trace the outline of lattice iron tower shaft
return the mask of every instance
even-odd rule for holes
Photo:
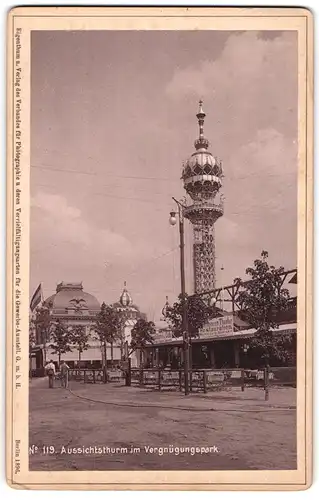
[[[183,214],[192,224],[194,236],[193,251],[194,279],[194,285],[195,293],[205,292],[215,288],[215,236],[214,225],[218,218],[223,215],[223,199],[219,192],[222,185],[223,172],[221,162],[208,151],[209,143],[204,134],[204,120],[206,115],[203,111],[203,102],[200,101],[197,116],[199,127],[199,137],[195,141],[194,145],[196,150],[183,166],[182,178],[184,183],[184,188],[191,199],[191,202],[185,206]]]

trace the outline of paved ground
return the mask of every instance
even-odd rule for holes
[[[34,453],[30,453],[30,470],[196,470],[296,469],[296,432],[295,389],[290,388],[272,389],[269,402],[264,402],[264,392],[260,389],[246,389],[243,394],[239,389],[203,394],[193,394],[186,397],[178,392],[161,392],[109,384],[86,385],[76,382],[70,384],[71,392],[61,388],[48,389],[46,380],[37,379],[30,382],[30,445]]]

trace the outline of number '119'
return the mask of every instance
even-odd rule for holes
[[[55,447],[53,446],[43,446],[42,449],[42,453],[45,454],[54,454],[55,452]]]

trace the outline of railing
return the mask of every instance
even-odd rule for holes
[[[45,371],[44,367],[40,367],[42,368],[38,368],[29,370],[29,374],[30,378],[34,378],[43,377],[45,376]]]
[[[131,369],[131,384],[156,388],[160,391],[178,388],[181,392],[184,388],[184,370],[156,369]],[[189,386],[191,392],[197,392],[202,391],[205,393],[210,389],[224,386],[226,378],[224,373],[222,371],[202,370],[189,370]]]
[[[230,369],[222,369],[218,370],[214,369],[190,370],[189,375],[189,384],[191,392],[203,391],[205,393],[211,390],[221,390],[233,387],[241,387],[242,392],[247,387],[263,387],[265,390],[272,386],[287,386],[296,387],[296,367],[273,368],[260,370]],[[178,388],[181,392],[184,387],[184,370],[179,370],[161,369],[157,368],[151,369],[137,369],[135,368],[131,370],[131,384],[156,388],[160,391],[165,389]]]
[[[296,367],[275,367],[270,369],[270,375],[273,374],[270,380],[270,384],[274,386],[285,386],[296,387],[297,381],[297,372]]]
[[[104,373],[103,369],[69,369],[69,380],[83,381],[85,383],[102,383],[104,380]],[[123,377],[123,372],[119,370],[107,370],[107,382],[120,382]]]
[[[258,387],[269,388],[277,386],[283,387],[284,386],[296,387],[296,367],[275,367],[268,370],[226,369],[201,369],[189,371],[189,386],[191,392],[207,392],[211,390],[221,390],[233,387],[241,387],[242,392],[247,387]],[[130,372],[130,384],[126,380],[126,385],[136,385],[154,388],[160,391],[173,389],[184,390],[184,370],[179,369],[175,370],[159,368],[144,369],[134,368]],[[69,380],[79,381],[90,384],[101,383],[105,381],[103,369],[77,369],[69,369]],[[107,382],[122,383],[125,379],[125,373],[121,370],[107,370]],[[55,376],[59,379],[59,371]]]
[[[221,216],[224,212],[224,204],[222,200],[218,203],[217,203],[213,201],[204,201],[200,202],[197,202],[192,205],[186,206],[183,213],[186,218],[189,216],[193,215],[195,213],[201,212],[205,213],[206,212],[211,215],[212,212],[215,212],[217,214],[221,214]]]

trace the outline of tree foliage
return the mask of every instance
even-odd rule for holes
[[[249,280],[244,282],[238,278],[233,282],[241,288],[238,294],[237,302],[240,308],[240,317],[249,323],[257,331],[254,337],[250,342],[250,347],[258,354],[267,361],[271,358],[276,358],[282,361],[287,360],[291,355],[293,340],[290,335],[278,336],[272,332],[279,327],[279,313],[287,309],[289,302],[289,291],[282,286],[282,273],[285,271],[283,267],[276,268],[268,265],[268,252],[262,251],[261,258],[254,260],[254,266],[246,269],[246,274]]]
[[[100,341],[103,348],[102,355],[102,360],[104,372],[104,382],[107,383],[107,344],[112,344],[121,338],[123,323],[123,319],[119,311],[117,311],[114,307],[106,305],[103,301],[101,309],[96,318],[94,326],[94,330],[98,337]]]
[[[36,309],[34,318],[33,319],[35,331],[36,339],[36,343],[46,345],[50,338],[51,333],[53,325],[52,318],[50,312],[50,305],[42,305]]]
[[[188,326],[188,332],[191,337],[197,337],[201,328],[206,324],[209,319],[217,315],[216,309],[212,306],[207,305],[200,296],[195,294],[191,296],[185,295]],[[165,317],[167,321],[172,328],[175,337],[180,337],[183,333],[182,325],[183,309],[183,304],[182,295],[179,295],[178,300],[171,306],[167,306],[165,314]]]
[[[156,332],[155,326],[152,321],[148,321],[142,318],[140,318],[135,324],[131,332],[131,341],[129,346],[131,350],[130,354],[137,349],[144,349],[147,344],[153,344],[154,340],[154,336]]]
[[[35,318],[31,317],[29,320],[29,351],[30,353],[32,349],[36,344],[36,333]]]
[[[94,326],[94,329],[99,339],[102,344],[113,343],[120,338],[122,329],[122,319],[119,311],[112,307],[107,305],[103,301],[100,312],[97,314],[96,319]]]
[[[90,334],[83,325],[74,325],[69,329],[71,341],[72,345],[74,345],[78,351],[79,355],[79,362],[81,359],[81,354],[90,347],[89,342]]]
[[[58,361],[60,366],[60,363],[62,354],[72,351],[72,339],[68,328],[64,322],[58,319],[53,326],[51,333],[51,338],[50,336],[51,343],[49,346],[52,350],[54,354],[58,354]]]

